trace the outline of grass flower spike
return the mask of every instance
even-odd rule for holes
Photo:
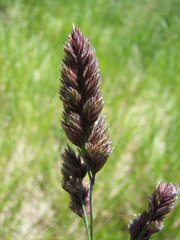
[[[84,205],[86,210],[87,214],[89,214],[89,189],[82,181],[87,172],[85,164],[84,164],[79,156],[76,156],[75,152],[68,146],[67,150],[66,148],[62,156],[63,160],[62,167],[62,177],[63,175],[62,184],[63,188],[68,192],[69,192],[71,199],[70,198],[70,203],[69,205],[72,211],[73,211],[81,217],[83,217],[83,214],[82,205]]]
[[[98,62],[95,56],[95,51],[92,47],[88,39],[81,33],[79,29],[73,26],[72,33],[68,36],[68,41],[64,47],[64,55],[61,73],[61,85],[59,94],[63,104],[63,109],[62,126],[68,138],[72,145],[77,148],[77,153],[68,144],[62,155],[62,187],[69,193],[70,197],[69,206],[71,210],[84,219],[85,227],[88,240],[93,240],[94,236],[93,231],[93,192],[96,174],[102,169],[112,151],[110,138],[106,134],[107,129],[104,116],[100,116],[104,104],[103,99],[100,93],[101,81],[101,76],[98,67]],[[145,211],[133,220],[129,226],[130,240],[149,240],[152,235],[160,231],[163,227],[165,217],[173,208],[179,189],[177,185],[167,184],[162,181],[156,188],[152,196],[149,200],[149,204],[148,211]],[[87,174],[89,178],[89,183],[85,183],[84,179]]]
[[[175,200],[177,199],[177,196],[179,188],[177,185],[167,184],[164,181],[157,186],[154,193],[153,193],[151,198],[149,198],[149,204],[148,211],[145,211],[140,215],[132,221],[129,227],[129,232],[131,236],[131,240],[149,240],[153,234],[159,232],[164,226],[164,220],[166,216],[174,207]]]
[[[62,155],[62,177],[63,175],[62,183],[63,187],[70,195],[70,208],[77,214],[85,219],[86,229],[88,235],[88,222],[87,215],[90,214],[91,232],[88,239],[93,239],[93,215],[92,194],[95,182],[95,174],[100,171],[112,151],[111,142],[108,136],[106,136],[105,118],[103,117],[99,118],[104,104],[103,99],[100,93],[101,77],[98,67],[98,62],[95,56],[95,51],[92,47],[88,39],[81,33],[79,29],[73,26],[73,31],[69,36],[68,41],[64,48],[65,54],[62,67],[61,78],[60,99],[62,100],[64,110],[63,115],[62,126],[70,142],[78,148],[78,155],[69,146]],[[87,172],[89,179],[89,186],[82,181]]]

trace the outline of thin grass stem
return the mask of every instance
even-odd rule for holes
[[[87,236],[88,240],[91,240],[91,236],[90,236],[88,224],[88,220],[85,207],[83,203],[82,207],[83,211],[83,217],[85,225],[86,231]]]
[[[91,240],[93,240],[93,239],[94,233],[93,235],[94,230],[94,226],[93,211],[93,193],[94,183],[95,179],[93,175],[90,179],[90,226]]]

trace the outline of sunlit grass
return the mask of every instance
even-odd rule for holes
[[[90,38],[98,56],[102,77],[102,94],[105,100],[104,113],[109,124],[109,132],[115,149],[102,171],[98,174],[94,196],[95,218],[95,239],[128,239],[127,226],[134,213],[139,213],[147,207],[148,196],[152,193],[157,182],[161,180],[180,184],[180,83],[179,79],[180,73],[180,26],[179,21],[180,5],[178,0],[152,1],[105,1],[32,1],[7,1],[3,0],[0,6],[0,100],[1,105],[0,120],[0,239],[59,240],[85,239],[84,223],[68,210],[68,196],[61,188],[58,163],[60,153],[67,141],[60,124],[62,106],[58,98],[60,64],[62,60],[62,47],[71,29],[73,21]],[[179,240],[179,229],[180,203],[177,202],[175,210],[169,217],[162,232],[153,239]]]

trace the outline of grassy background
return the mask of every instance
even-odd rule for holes
[[[44,0],[0,0],[0,7],[0,167],[0,240],[65,240],[86,239],[83,221],[77,217],[68,208],[68,195],[61,189],[59,169],[59,159],[60,153],[67,142],[65,135],[60,126],[62,106],[58,98],[59,80],[59,73],[63,50],[62,46],[65,42],[74,22],[90,38],[98,56],[102,77],[102,92],[105,102],[104,113],[109,124],[109,132],[115,148],[106,165],[98,175],[94,194],[95,220],[95,239],[129,239],[127,226],[134,213],[139,213],[147,207],[148,197],[153,191],[158,181],[163,180],[180,184],[180,48],[180,0],[102,0],[96,1]],[[165,229],[154,237],[155,240],[180,240],[180,202],[178,201],[174,212],[170,214],[165,224]]]

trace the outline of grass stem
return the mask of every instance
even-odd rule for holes
[[[94,224],[93,220],[94,222],[93,215],[93,193],[94,183],[95,179],[93,175],[92,176],[90,179],[90,226],[91,240],[93,240],[93,232],[94,228]]]
[[[83,211],[83,217],[85,225],[86,231],[87,236],[88,240],[91,240],[90,233],[89,234],[88,220],[85,207],[86,206],[82,205]]]

